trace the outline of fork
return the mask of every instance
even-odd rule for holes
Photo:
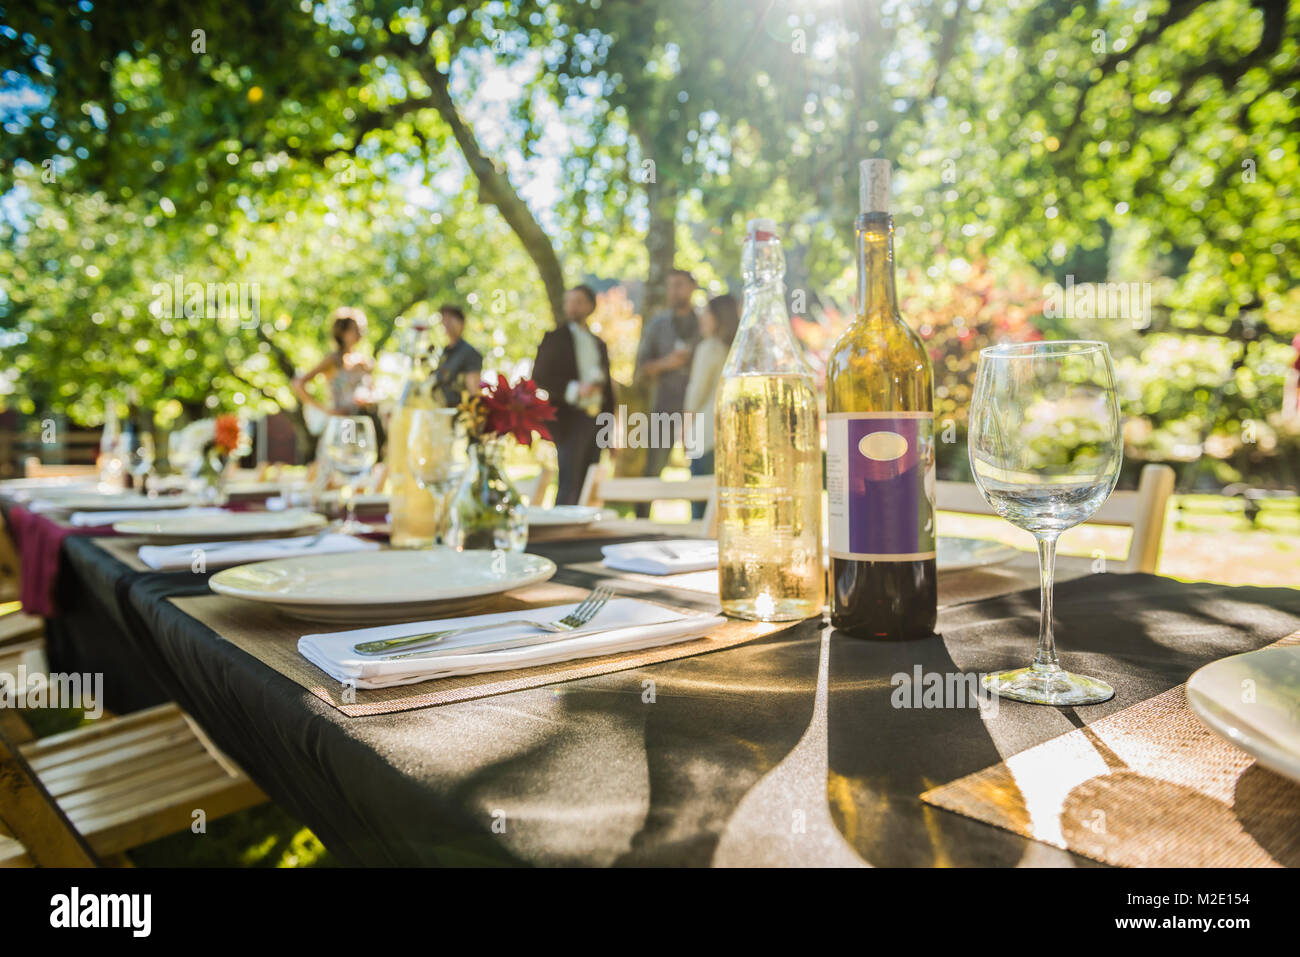
[[[598,586],[573,611],[561,618],[551,621],[537,621],[529,619],[518,619],[402,637],[362,642],[353,647],[355,652],[367,656],[383,655],[398,649],[408,649],[414,646],[438,643],[455,636],[498,629],[509,626],[527,626],[549,633],[562,633],[576,630],[588,624],[603,608],[614,595],[613,590],[605,586]],[[511,640],[506,640],[501,645],[508,645]]]

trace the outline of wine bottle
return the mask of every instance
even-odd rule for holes
[[[817,401],[814,383],[792,330],[785,304],[784,259],[772,220],[758,219],[749,222],[742,258],[745,287],[741,321],[723,369],[715,413],[716,476],[719,513],[719,593],[724,614],[745,619],[771,621],[799,620],[821,615],[825,597],[825,570],[822,559],[821,520],[822,475]]]
[[[930,359],[919,336],[900,318],[896,302],[893,249],[893,221],[889,211],[889,161],[874,159],[860,163],[860,215],[857,221],[858,290],[856,318],[832,348],[827,365],[827,475],[832,626],[853,637],[902,640],[934,634],[937,604],[936,539],[934,505],[933,375]]]

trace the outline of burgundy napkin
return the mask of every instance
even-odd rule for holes
[[[20,505],[13,505],[8,512],[8,525],[19,555],[21,580],[20,598],[25,613],[41,617],[50,617],[55,613],[54,598],[58,570],[60,550],[64,540],[71,535],[89,535],[102,536],[115,534],[111,527],[74,527],[57,523]]]

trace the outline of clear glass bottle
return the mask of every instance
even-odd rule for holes
[[[748,223],[742,262],[745,284],[741,322],[724,367],[716,404],[715,472],[718,489],[719,589],[723,613],[738,618],[769,621],[801,620],[821,614],[825,598],[825,574],[822,557],[822,470],[817,397],[813,379],[790,325],[785,303],[785,260],[771,219],[754,219]]]
[[[435,409],[433,369],[430,352],[429,324],[424,319],[411,320],[404,337],[402,351],[407,363],[406,378],[389,423],[385,459],[389,478],[390,500],[389,513],[391,530],[390,543],[393,548],[428,548],[438,543],[445,509],[431,488],[422,488],[409,469],[407,461],[411,412],[416,409]]]

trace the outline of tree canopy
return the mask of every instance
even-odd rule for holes
[[[92,423],[128,381],[165,419],[209,405],[296,409],[287,379],[323,348],[323,317],[338,303],[367,308],[384,343],[398,317],[452,298],[471,303],[471,328],[502,367],[527,358],[558,313],[563,288],[587,277],[642,281],[635,306],[643,316],[659,307],[668,268],[693,267],[711,294],[736,285],[743,221],[762,214],[781,223],[797,310],[812,348],[851,313],[857,160],[882,155],[895,161],[899,257],[910,320],[933,331],[940,380],[958,421],[976,348],[999,335],[1095,335],[1109,339],[1129,375],[1125,409],[1150,427],[1133,433],[1134,448],[1166,458],[1217,433],[1231,455],[1259,458],[1242,425],[1256,422],[1273,449],[1295,457],[1300,441],[1279,418],[1281,384],[1300,325],[1300,201],[1296,197],[1300,10],[1286,0],[988,3],[984,0],[749,2],[745,0],[502,0],[481,4],[402,0],[270,4],[167,0],[145,4],[32,1],[0,15],[0,215],[0,341],[7,360],[0,388],[23,411],[65,411]],[[259,316],[161,316],[155,288],[175,280],[258,288]],[[1143,316],[1056,314],[1042,306],[1050,284],[1144,283],[1152,308]],[[1025,319],[1009,330],[990,302]]]

